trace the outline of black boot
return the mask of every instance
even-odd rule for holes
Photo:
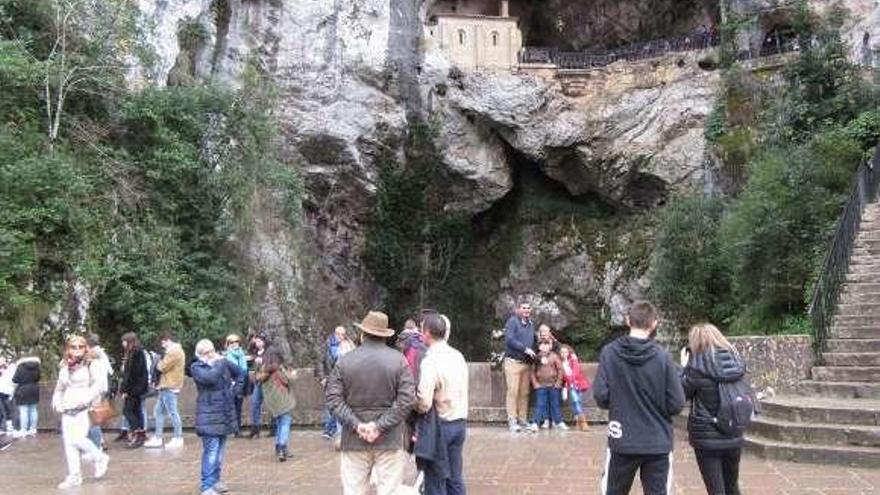
[[[121,430],[118,435],[113,441],[116,442],[128,442],[129,438],[129,432],[126,430]]]
[[[249,439],[258,438],[259,436],[260,429],[259,425],[251,425],[250,428],[250,432],[248,436]]]
[[[279,462],[285,462],[287,459],[287,454],[286,447],[276,445],[276,452],[277,458]]]

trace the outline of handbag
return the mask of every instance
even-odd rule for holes
[[[103,397],[98,403],[89,408],[88,412],[90,420],[93,425],[103,426],[115,418],[119,416],[119,413],[111,400]]]

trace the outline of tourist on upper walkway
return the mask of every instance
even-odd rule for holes
[[[527,425],[531,364],[535,356],[535,328],[530,318],[531,312],[531,304],[526,300],[521,298],[518,302],[515,315],[509,318],[505,326],[505,348],[504,371],[507,388],[506,397],[506,407],[510,432],[519,432],[522,427]]]
[[[15,363],[9,363],[4,359],[0,357],[0,435],[5,435],[12,438],[13,431],[14,417],[12,400],[15,390],[15,385],[12,380],[16,369]]]
[[[384,313],[371,311],[357,327],[361,332],[362,345],[339,360],[329,377],[326,389],[326,400],[332,411],[342,424],[340,472],[345,495],[366,495],[370,490],[370,474],[375,469],[378,481],[377,495],[393,495],[402,483],[406,458],[403,449],[404,420],[411,411],[415,401],[415,387],[411,373],[403,355],[385,344],[387,338],[393,336],[394,331],[388,327],[388,317]]]
[[[67,339],[63,358],[59,367],[58,377],[52,399],[52,407],[61,417],[62,440],[68,471],[67,477],[57,486],[60,490],[82,485],[81,465],[81,454],[94,463],[94,478],[102,478],[108,469],[109,456],[103,453],[88,437],[90,427],[89,408],[102,398],[103,391],[107,390],[105,367],[87,355],[87,343],[85,338],[79,335],[73,335]]]
[[[197,388],[195,428],[197,435],[201,438],[203,447],[201,462],[201,472],[200,491],[201,495],[216,495],[230,491],[221,480],[222,468],[228,435],[238,432],[238,424],[235,417],[234,397],[239,393],[245,379],[245,375],[240,368],[216,353],[213,343],[209,340],[205,339],[198,342],[195,349],[195,360],[190,367],[191,375]]]
[[[90,333],[85,336],[88,355],[91,361],[91,368],[104,379],[100,383],[104,386],[100,391],[102,397],[108,394],[111,380],[113,375],[112,365],[108,356],[100,344],[100,337],[95,333]],[[97,424],[92,424],[89,430],[88,437],[93,443],[103,451],[106,450],[101,425]]]
[[[262,367],[265,354],[266,344],[268,338],[265,333],[261,333],[253,334],[250,338],[250,349],[249,360],[251,361],[254,372],[254,378],[252,382],[252,387],[250,403],[250,433],[249,438],[253,439],[259,436],[260,429],[262,422],[262,415],[263,393],[261,381],[256,380],[256,371]]]
[[[290,388],[290,373],[285,365],[284,356],[279,346],[275,345],[264,337],[265,346],[261,364],[255,375],[256,381],[260,383],[261,392],[267,411],[273,420],[275,427],[275,454],[279,462],[285,462],[290,455],[288,448],[292,418],[292,414],[295,404]]]
[[[636,301],[631,307],[626,320],[630,330],[628,335],[620,337],[606,346],[601,353],[593,394],[598,407],[609,410],[608,437],[608,457],[601,485],[601,494],[622,495],[628,494],[637,471],[641,471],[640,476],[644,493],[651,495],[666,495],[671,485],[671,453],[673,449],[673,417],[683,409],[685,400],[678,367],[663,348],[653,340],[658,325],[656,308],[647,301]]]
[[[147,447],[158,448],[163,446],[163,438],[164,418],[166,414],[171,418],[173,429],[173,437],[165,447],[172,448],[179,448],[183,446],[182,424],[178,407],[178,398],[184,383],[184,371],[186,364],[186,358],[182,346],[175,341],[170,331],[165,331],[160,338],[160,344],[165,353],[157,365],[157,370],[160,374],[157,387],[158,394],[154,409],[155,425],[155,435],[143,445]]]
[[[250,393],[251,383],[248,377],[248,363],[247,356],[241,345],[241,338],[236,334],[231,334],[226,337],[224,357],[242,370],[243,376],[241,387],[237,387],[240,391],[234,398],[236,414],[236,423],[239,430],[234,434],[237,438],[241,436],[241,418],[244,398]]]
[[[443,451],[440,456],[448,461],[448,477],[429,467],[425,467],[425,495],[462,495],[466,493],[463,477],[463,452],[467,428],[469,371],[463,355],[447,343],[448,330],[445,317],[436,314],[426,316],[422,322],[422,334],[428,350],[421,364],[421,373],[418,389],[416,409],[426,415],[421,421],[435,420],[439,430],[437,435],[428,437],[420,433],[414,452],[417,458],[424,447],[429,451],[428,459],[438,459],[435,450]]]
[[[146,439],[143,409],[144,397],[148,390],[148,372],[145,352],[137,335],[131,331],[122,336],[122,347],[124,352],[121,391],[124,402],[123,411],[130,430],[127,448],[138,448],[142,446]]]
[[[552,350],[552,342],[548,340],[541,340],[538,345],[538,352],[532,368],[531,381],[535,395],[535,403],[532,423],[529,426],[529,431],[536,432],[539,427],[549,428],[551,420],[554,427],[561,430],[568,430],[567,426],[563,421],[561,409],[561,391],[563,384],[564,372],[560,356]]]
[[[583,375],[580,362],[572,348],[568,345],[562,345],[560,351],[560,357],[562,362],[563,372],[563,382],[562,397],[563,401],[568,400],[579,430],[584,431],[588,431],[588,426],[582,403],[581,394],[589,389],[590,385],[589,379]]]
[[[687,352],[683,354],[682,360],[685,367],[682,377],[683,386],[687,398],[691,400],[691,409],[687,425],[689,442],[694,449],[698,465],[708,494],[739,495],[738,481],[739,466],[743,441],[742,432],[724,432],[715,424],[720,408],[719,382],[733,383],[745,375],[745,368],[735,349],[716,327],[710,324],[694,326],[689,332]]]
[[[39,357],[26,357],[19,360],[16,365],[16,369],[12,380],[15,385],[14,400],[18,407],[19,417],[19,428],[14,436],[21,438],[27,436],[36,436],[38,424],[39,384],[41,377],[41,363]]]
[[[327,378],[340,358],[355,348],[354,344],[348,337],[345,327],[341,326],[337,326],[334,331],[328,338],[323,352],[315,369],[316,377],[321,385],[323,390],[326,386]],[[325,405],[323,416],[324,426],[322,436],[327,439],[332,439],[337,435],[339,428],[338,422],[331,412],[328,406]]]

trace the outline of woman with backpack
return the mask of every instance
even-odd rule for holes
[[[689,331],[688,346],[682,353],[682,362],[684,369],[682,376],[684,390],[687,398],[692,401],[687,426],[689,441],[694,449],[697,461],[708,495],[739,495],[738,480],[740,459],[743,442],[743,432],[729,417],[728,411],[732,406],[728,402],[726,388],[744,382],[745,368],[736,350],[715,326],[710,324],[700,324]]]
[[[146,440],[144,418],[142,413],[144,397],[148,391],[148,366],[143,347],[135,332],[128,332],[122,336],[122,345],[124,353],[121,389],[122,395],[124,401],[123,412],[130,428],[130,436],[127,447],[132,449],[141,447]]]

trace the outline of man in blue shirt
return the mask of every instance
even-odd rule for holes
[[[527,423],[530,384],[531,362],[535,355],[535,327],[530,319],[531,305],[526,299],[520,298],[517,305],[516,313],[509,318],[505,326],[505,349],[504,370],[507,387],[506,404],[510,432],[519,432]]]

